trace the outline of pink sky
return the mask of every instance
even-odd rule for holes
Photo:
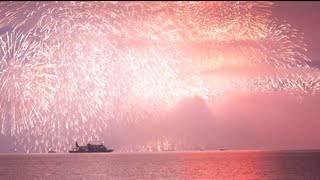
[[[299,149],[320,148],[319,138],[320,134],[319,128],[320,126],[320,95],[303,95],[302,100],[298,96],[285,93],[273,93],[266,93],[234,94],[221,102],[217,102],[212,105],[207,104],[205,100],[197,97],[193,97],[182,99],[162,120],[156,121],[148,121],[140,123],[131,127],[125,127],[115,128],[113,133],[111,144],[122,144],[148,141],[152,136],[161,136],[182,137],[187,138],[190,144],[201,144],[213,149],[225,148],[230,149]],[[280,19],[285,19],[297,29],[304,32],[306,42],[308,46],[308,56],[311,58],[313,67],[317,67],[320,63],[320,26],[318,22],[318,15],[320,11],[320,2],[275,2],[273,9],[273,14]],[[7,151],[10,138],[0,134],[0,151]],[[256,74],[254,70],[237,68],[231,70],[236,76],[243,74]],[[257,69],[258,73],[261,74],[262,69]],[[276,72],[268,70],[268,74]]]
[[[291,2],[289,1],[284,1],[280,2],[275,2],[273,9],[273,14],[280,19],[285,19],[289,23],[295,28],[303,32],[304,33],[305,41],[308,46],[308,54],[312,60],[320,62],[320,24],[317,23],[319,16],[320,3],[316,1],[315,2],[307,1],[308,2],[300,1]]]

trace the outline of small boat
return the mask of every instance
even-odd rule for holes
[[[102,144],[91,144],[89,143],[85,146],[79,146],[77,142],[75,143],[76,147],[69,151],[69,153],[106,153],[113,152],[113,149],[106,149],[108,148],[101,143]]]
[[[56,153],[56,151],[52,149],[49,149],[48,153]]]

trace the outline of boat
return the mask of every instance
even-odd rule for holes
[[[85,146],[79,146],[77,142],[75,142],[76,147],[69,151],[69,153],[106,153],[113,152],[113,149],[107,149],[107,147],[102,144],[103,143],[99,144],[91,144],[89,143]]]
[[[56,151],[52,149],[49,149],[48,153],[56,153]]]

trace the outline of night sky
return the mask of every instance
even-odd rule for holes
[[[217,149],[223,148],[238,149],[305,149],[320,148],[318,140],[320,123],[319,118],[320,94],[306,94],[299,96],[289,96],[286,92],[266,93],[264,92],[244,93],[229,95],[225,100],[219,104],[210,105],[205,99],[198,96],[190,97],[185,97],[172,107],[166,116],[160,121],[147,121],[148,117],[141,123],[134,124],[126,123],[122,123],[123,127],[113,126],[111,131],[113,136],[103,135],[104,140],[108,142],[111,146],[117,147],[117,143],[122,142],[119,144],[143,143],[149,134],[159,137],[169,136],[174,137],[186,137],[190,143],[195,144],[199,143],[206,144],[206,148]],[[286,20],[295,29],[304,33],[305,42],[308,50],[306,54],[312,61],[307,63],[312,67],[320,69],[320,24],[318,23],[320,11],[320,2],[274,2],[272,9],[272,15],[280,20]],[[13,152],[13,138],[9,136],[0,133],[0,152]],[[133,116],[145,111],[138,108],[129,114]],[[255,69],[239,69],[247,73],[256,73]],[[115,98],[111,103],[118,104],[120,110],[121,101]],[[118,86],[122,85],[120,81],[127,77],[122,77],[119,81],[111,82]],[[95,86],[94,82],[87,80],[88,84],[81,92],[88,86]],[[127,99],[134,101],[132,106],[137,105],[133,96]],[[99,128],[99,120],[91,126]],[[148,97],[149,90],[140,93]],[[158,77],[162,72],[157,72],[156,76],[152,73],[150,76]],[[237,76],[238,71],[226,75]],[[147,83],[140,86],[149,86],[148,79],[144,79]],[[100,119],[99,112],[92,108],[94,112],[98,112],[96,116]],[[155,105],[162,106],[162,105],[155,100]],[[114,111],[115,117],[118,117],[117,111]],[[67,82],[72,83],[72,78],[70,78]],[[1,29],[0,25],[0,33],[6,29]],[[233,68],[225,67],[229,71]],[[148,108],[148,104],[146,105],[141,102],[144,106]],[[173,86],[169,81],[168,86]],[[89,68],[90,64],[84,64]],[[122,92],[128,92],[125,88]],[[101,112],[103,118],[105,113]],[[139,42],[134,42],[142,46]],[[141,72],[148,72],[148,70],[142,71]],[[70,95],[71,100],[74,97]],[[88,106],[79,106],[85,108]],[[62,101],[65,99],[58,99]],[[280,74],[281,72],[275,71]]]
[[[315,2],[311,1],[295,1],[291,2],[287,1],[280,1],[275,3],[273,9],[274,9],[273,14],[280,19],[285,19],[289,23],[295,28],[304,33],[305,41],[308,46],[308,52],[309,56],[313,61],[317,61],[319,66],[320,58],[320,49],[319,51],[320,45],[320,24],[317,22],[319,17],[320,3],[316,1]]]

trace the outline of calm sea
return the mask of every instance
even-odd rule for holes
[[[320,151],[207,151],[201,151],[197,152],[176,152],[154,153],[121,153],[97,154],[4,154],[0,155],[0,180],[21,179],[60,179],[144,179],[291,179],[320,179]]]

